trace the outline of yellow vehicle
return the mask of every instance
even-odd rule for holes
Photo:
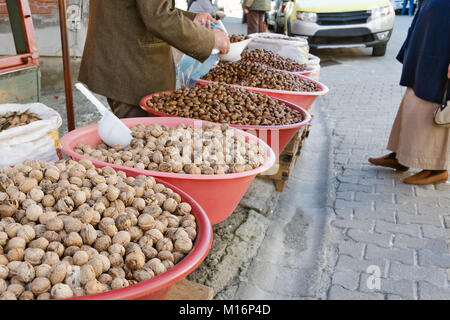
[[[311,47],[321,48],[346,47],[351,47],[364,46],[373,48],[373,56],[385,56],[387,45],[393,29],[395,17],[395,12],[390,0],[295,0],[285,2],[288,4],[286,24],[288,34],[296,36],[302,36],[307,37]]]

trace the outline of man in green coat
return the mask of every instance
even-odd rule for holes
[[[92,91],[107,97],[112,110],[120,118],[147,116],[147,113],[138,107],[141,98],[152,93],[175,89],[176,83],[176,73],[171,50],[171,46],[198,60],[203,61],[209,57],[213,49],[217,48],[223,53],[228,52],[230,43],[227,34],[217,29],[210,30],[204,27],[209,25],[213,18],[207,13],[196,14],[176,9],[173,0],[90,0],[90,7],[88,32],[80,69],[79,81],[85,83]]]
[[[247,16],[247,29],[248,27],[247,34],[255,33],[259,33],[264,32],[264,13],[271,10],[270,0],[244,0],[244,12]]]

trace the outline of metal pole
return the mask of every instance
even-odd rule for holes
[[[67,23],[66,16],[66,0],[58,0],[59,11],[60,27],[61,38],[62,52],[64,75],[65,91],[66,103],[66,107],[68,127],[68,131],[73,131],[75,128],[74,105],[73,101],[72,80],[70,64],[70,49],[68,43]]]

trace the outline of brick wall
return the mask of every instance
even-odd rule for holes
[[[32,14],[35,14],[40,15],[45,17],[49,17],[53,14],[51,13],[58,8],[57,1],[55,0],[29,0],[30,7]],[[7,0],[0,0],[0,18],[4,18],[8,16],[7,12],[6,1]]]

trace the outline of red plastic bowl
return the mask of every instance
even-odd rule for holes
[[[72,298],[66,300],[161,300],[165,298],[171,286],[191,273],[206,257],[211,247],[213,237],[211,225],[205,212],[197,202],[189,195],[180,189],[160,179],[155,177],[156,182],[164,184],[167,187],[180,194],[182,201],[189,203],[192,208],[192,214],[196,217],[197,231],[197,236],[192,251],[180,262],[171,269],[160,275],[149,280],[138,283],[125,288],[113,290],[99,294],[89,295]],[[127,172],[127,176],[138,176],[137,172]]]
[[[250,139],[256,140],[265,146],[266,150],[265,161],[263,165],[255,169],[241,173],[226,174],[220,175],[200,175],[169,173],[154,171],[137,169],[108,163],[91,159],[93,163],[96,167],[101,167],[110,166],[117,170],[121,170],[127,173],[149,175],[160,178],[189,193],[199,204],[204,209],[210,220],[211,224],[216,224],[224,220],[231,215],[254,179],[256,175],[266,171],[274,165],[275,161],[275,155],[272,149],[260,139],[248,133],[236,129],[237,134],[242,135]],[[93,124],[70,132],[63,137],[60,142],[63,151],[77,161],[85,157],[73,151],[77,143],[82,142],[91,145],[97,145],[102,141],[98,135],[97,124]],[[129,127],[141,124],[148,125],[156,123],[170,127],[174,127],[182,124],[196,126],[201,126],[209,122],[191,119],[174,118],[147,117],[149,118],[139,118],[123,119],[122,121]]]
[[[319,96],[328,94],[329,88],[323,84],[317,81],[307,77],[303,75],[296,75],[308,81],[313,82],[319,87],[320,91],[314,92],[301,92],[281,90],[269,89],[252,87],[248,87],[236,85],[232,85],[243,89],[268,95],[272,97],[284,100],[290,102],[307,110],[308,110],[317,98]],[[201,79],[196,83],[201,84],[215,83],[214,82],[206,80]]]
[[[268,144],[275,153],[277,157],[285,148],[290,141],[300,128],[310,124],[312,119],[310,114],[302,108],[292,103],[276,98],[274,99],[295,110],[299,111],[302,116],[303,121],[290,125],[268,126],[246,125],[238,125],[230,124],[230,126],[238,129],[243,130],[256,136]],[[165,117],[176,117],[169,114],[164,113],[148,107],[147,102],[153,97],[151,96],[162,94],[160,93],[156,93],[144,97],[140,102],[140,107],[152,116]],[[171,91],[165,91],[164,93],[173,92]]]

